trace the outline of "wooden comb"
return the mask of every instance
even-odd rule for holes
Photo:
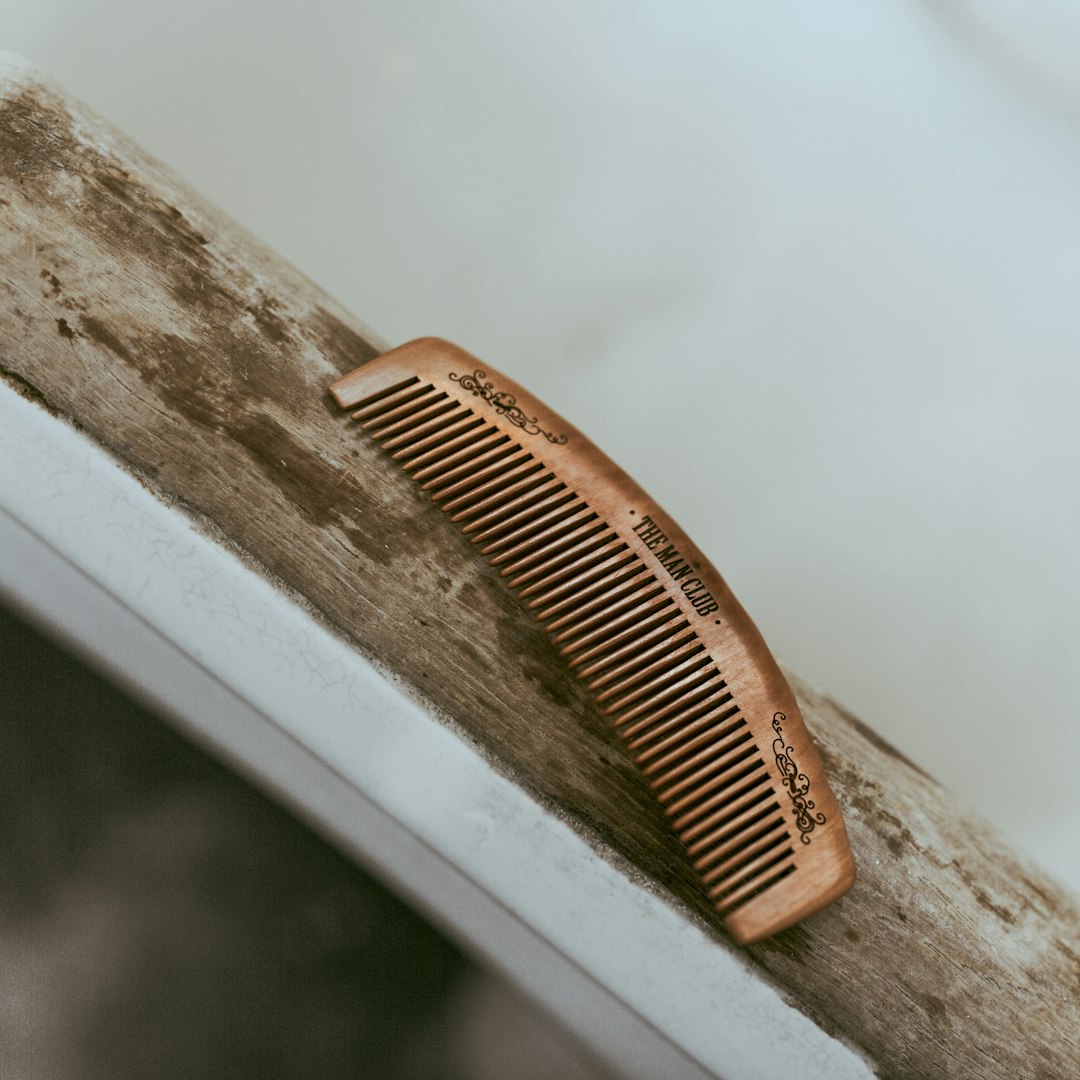
[[[794,924],[842,895],[854,881],[854,865],[841,815],[790,688],[756,628],[707,559],[634,481],[576,430],[524,390],[449,342],[427,337],[392,350],[333,383],[330,393],[465,533],[534,617],[616,727],[667,814],[729,933],[744,945]]]

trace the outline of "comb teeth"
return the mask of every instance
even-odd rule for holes
[[[678,834],[709,898],[736,940],[745,944],[781,930],[841,896],[855,878],[841,814],[787,683],[750,620],[702,553],[623,471],[526,392],[447,342],[425,338],[393,350],[332,384],[333,397],[457,526],[551,639],[556,650],[610,721]]]
[[[792,831],[759,749],[718,667],[684,612],[625,539],[552,469],[497,424],[486,420],[447,392],[414,377],[358,401],[352,417],[403,466],[499,572],[524,605],[542,623],[605,714],[610,717],[680,835],[713,903],[724,917],[796,871]]]

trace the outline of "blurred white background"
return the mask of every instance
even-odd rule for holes
[[[500,0],[152,4],[136,0],[0,0],[0,46],[26,55],[161,158],[395,343],[426,333],[448,336],[523,382],[588,433],[652,492],[715,561],[783,661],[848,706],[1011,835],[1057,877],[1080,892],[1080,726],[1073,715],[1080,686],[1080,506],[1078,502],[1080,279],[1080,9],[1061,3],[714,4],[585,0],[545,6]]]

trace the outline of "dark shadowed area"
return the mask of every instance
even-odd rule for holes
[[[475,968],[445,938],[321,839],[115,688],[0,608],[0,1046],[0,1076],[22,1080],[220,1078],[462,1080],[467,1077],[540,1076],[533,1068],[545,1060],[558,1076],[594,1076],[515,995]],[[525,1067],[507,1038],[532,1049],[533,1064]]]

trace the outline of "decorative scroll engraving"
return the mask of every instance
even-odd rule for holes
[[[504,416],[513,425],[532,435],[541,434],[552,444],[563,445],[568,441],[565,434],[557,436],[539,426],[536,417],[528,417],[517,404],[516,397],[512,394],[495,390],[492,383],[486,382],[487,374],[478,368],[473,374],[458,375],[454,373],[448,374],[451,380],[457,382],[465,389],[489,402],[498,414]]]
[[[776,712],[773,717],[772,726],[777,735],[772,744],[772,748],[777,766],[781,774],[783,785],[792,800],[795,823],[801,834],[801,842],[808,845],[811,841],[810,834],[817,825],[825,825],[826,817],[820,812],[814,813],[815,805],[808,797],[810,782],[805,773],[801,773],[793,758],[791,747],[784,741],[782,724],[787,718],[783,712]]]

